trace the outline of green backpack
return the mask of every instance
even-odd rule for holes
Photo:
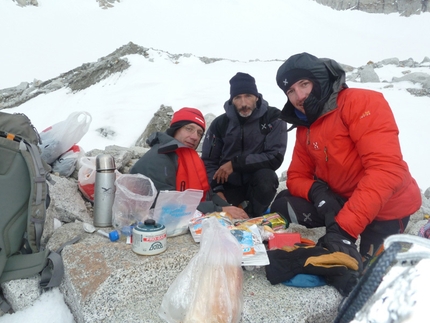
[[[39,145],[40,139],[38,133],[27,116],[23,114],[12,114],[0,112],[0,283],[15,279],[26,278],[42,273],[41,288],[48,288],[58,286],[61,282],[64,272],[63,263],[59,253],[51,251],[41,244],[41,239],[43,232],[46,214],[46,209],[49,199],[47,180],[49,176],[50,166],[41,159]]]

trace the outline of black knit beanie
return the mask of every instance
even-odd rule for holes
[[[259,95],[255,81],[254,77],[248,74],[244,73],[238,72],[235,76],[230,79],[230,100],[231,100],[236,96],[242,94],[250,94],[255,95],[257,98]]]

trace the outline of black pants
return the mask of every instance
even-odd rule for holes
[[[224,195],[229,203],[235,206],[239,206],[242,202],[247,201],[248,203],[244,209],[250,217],[255,217],[263,215],[272,201],[276,193],[277,188],[279,184],[277,175],[272,169],[261,169],[253,173],[243,176],[242,185],[238,186],[227,183],[224,184]]]
[[[302,198],[294,196],[287,190],[284,190],[277,195],[271,206],[271,212],[276,212],[282,215],[291,223],[300,224],[308,228],[312,228],[325,226],[324,218],[320,217],[312,203]],[[374,253],[388,236],[399,233],[403,233],[409,221],[410,216],[405,216],[404,218],[395,220],[383,221],[377,221],[375,220],[369,224],[361,234],[360,249],[360,253],[364,256],[369,253],[371,255]]]

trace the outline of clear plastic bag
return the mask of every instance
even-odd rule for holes
[[[78,143],[87,132],[93,117],[87,112],[81,111],[79,112],[74,112],[69,115],[66,120],[61,121],[42,131],[40,135],[42,143],[40,146],[42,152],[41,156],[48,164],[52,164],[59,157],[70,149],[73,145]]]
[[[112,209],[112,223],[114,227],[120,230],[124,227],[132,225],[136,223],[142,222],[149,217],[149,211],[157,195],[157,191],[151,179],[141,174],[123,174],[116,179],[115,184],[116,189],[115,193],[115,197]]]
[[[168,238],[169,237],[185,234],[188,230],[189,221],[193,216],[199,203],[203,195],[203,190],[188,189],[184,191],[161,191],[158,196],[154,211],[154,220],[158,223],[162,223],[166,228]]]
[[[85,198],[92,202],[94,201],[94,189],[96,173],[96,157],[83,157],[79,160],[80,162],[80,167],[78,173],[78,187],[81,192]]]
[[[201,240],[200,250],[191,260],[187,266],[176,278],[164,296],[158,313],[161,318],[170,323],[199,323],[203,322],[212,323],[236,323],[240,321],[243,307],[243,272],[241,267],[242,249],[235,237],[230,233],[229,229],[225,227],[213,216],[203,222],[203,230]]]

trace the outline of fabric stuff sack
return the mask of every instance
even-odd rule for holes
[[[12,280],[31,277],[39,273],[42,274],[40,284],[43,289],[60,285],[64,273],[62,260],[58,252],[52,252],[43,245],[41,239],[43,232],[46,214],[46,209],[49,199],[47,180],[49,176],[50,167],[41,158],[39,145],[40,139],[38,133],[27,116],[23,114],[11,114],[0,112],[0,241],[0,283]]]
[[[85,156],[84,150],[78,145],[73,145],[70,149],[59,157],[52,165],[52,172],[59,175],[59,176],[68,177],[74,172],[77,166],[79,159]]]

